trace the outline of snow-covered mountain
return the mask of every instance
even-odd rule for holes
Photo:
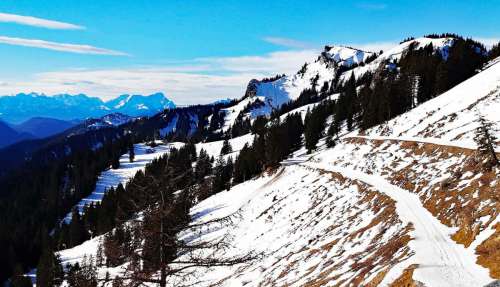
[[[497,63],[447,92],[388,122],[362,133],[358,130],[345,134],[334,148],[321,147],[314,154],[306,154],[304,150],[298,151],[277,170],[236,186],[200,203],[191,210],[195,225],[239,212],[238,221],[200,236],[187,232],[180,237],[194,242],[215,241],[223,235],[232,238],[234,246],[214,255],[215,250],[203,251],[208,256],[240,256],[250,250],[264,253],[263,258],[250,263],[229,267],[200,268],[195,277],[199,287],[212,284],[219,286],[453,286],[485,286],[499,276],[500,202],[498,196],[500,189],[500,168],[485,172],[480,166],[472,139],[478,125],[477,110],[488,120],[497,125],[493,133],[498,135],[500,100],[500,64]],[[496,142],[496,150],[500,152],[500,142]]]
[[[105,107],[109,110],[114,112],[136,117],[139,116],[149,115],[153,115],[167,108],[174,108],[175,104],[170,100],[162,93],[156,93],[148,96],[138,95],[122,95],[112,100],[105,102]]]
[[[348,80],[353,74],[357,80],[369,72],[374,73],[380,68],[385,69],[391,69],[400,60],[402,55],[411,48],[416,49],[423,48],[430,45],[445,58],[448,56],[448,51],[455,41],[453,37],[422,37],[405,41],[396,46],[381,53],[364,51],[356,48],[336,45],[326,46],[318,56],[316,60],[310,63],[305,63],[296,74],[278,76],[274,78],[261,80],[251,80],[248,85],[245,97],[235,106],[226,110],[226,128],[232,125],[241,111],[251,118],[261,115],[268,115],[274,110],[291,101],[297,100],[303,92],[315,88],[318,92],[322,89],[333,89]]]
[[[106,102],[96,97],[90,97],[84,94],[74,95],[64,94],[49,96],[42,94],[33,93],[27,94],[22,93],[12,96],[0,96],[0,118],[11,123],[19,123],[33,117],[46,117],[63,120],[69,120],[101,117],[107,114],[119,112],[131,116],[144,116],[153,115],[167,108],[172,108],[176,105],[161,93],[158,93],[147,96],[137,95],[122,95],[116,98]]]
[[[295,152],[276,169],[270,170],[197,203],[190,211],[193,226],[237,214],[230,223],[200,232],[187,230],[179,234],[179,239],[193,243],[217,242],[222,238],[231,238],[230,246],[222,249],[203,249],[200,254],[212,258],[236,258],[251,251],[263,255],[257,259],[232,266],[190,268],[187,285],[206,286],[447,286],[482,287],[500,277],[500,216],[500,169],[483,170],[477,155],[474,139],[478,124],[478,113],[495,125],[490,132],[500,135],[500,61],[492,61],[484,70],[446,92],[387,122],[364,131],[358,129],[348,132],[344,126],[336,146],[329,148],[323,139],[314,153],[308,154],[304,148]],[[274,109],[311,87],[310,77],[320,74],[319,79],[347,78],[353,72],[358,76],[381,67],[391,69],[390,64],[398,60],[409,46],[424,47],[430,43],[445,58],[453,38],[420,38],[406,42],[377,56],[350,48],[327,47],[322,55],[298,74],[265,81],[252,81],[245,97],[235,104],[216,111],[225,115],[222,131],[229,129],[241,112],[252,118],[258,115],[267,115]],[[80,262],[85,255],[95,255],[101,236],[59,253],[63,262]],[[102,173],[101,183],[125,173],[127,177],[109,181],[114,186],[132,176],[125,166]],[[231,156],[236,157],[245,143],[250,144],[255,135],[247,134],[230,140],[235,148]],[[196,150],[207,149],[210,155],[217,157],[223,141],[196,144]],[[98,274],[120,275],[120,268],[101,267]],[[316,103],[296,108],[288,113],[298,112],[302,114]],[[178,117],[172,116],[165,124],[170,128]],[[178,261],[189,260],[187,254],[178,254]],[[497,140],[495,146],[498,154],[500,144]],[[126,163],[127,154],[121,159]]]

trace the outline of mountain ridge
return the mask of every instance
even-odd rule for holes
[[[37,93],[20,93],[12,96],[0,96],[0,118],[9,123],[19,123],[27,120],[33,117],[47,117],[62,120],[83,120],[89,118],[95,118],[104,116],[108,114],[119,112],[133,117],[153,115],[167,108],[174,108],[175,104],[162,93],[155,93],[147,96],[141,95],[130,95],[126,94],[118,96],[117,98],[104,101],[97,97],[93,97],[82,94],[71,95],[69,94],[59,94],[51,96]]]

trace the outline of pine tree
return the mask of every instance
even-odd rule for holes
[[[493,60],[500,56],[500,42],[496,44],[492,46],[492,47],[488,52],[488,56],[489,60]]]
[[[101,238],[98,243],[98,247],[96,253],[96,258],[95,262],[97,267],[100,267],[104,265],[104,252],[103,241]]]
[[[134,162],[135,158],[135,152],[133,144],[130,146],[129,147],[129,160],[131,163]]]
[[[45,247],[44,247],[40,258],[37,267],[37,279],[36,283],[37,287],[50,287],[59,286],[62,282],[64,274],[59,257],[55,255],[49,243],[46,243]]]
[[[88,238],[84,224],[79,212],[78,207],[75,207],[72,211],[72,217],[71,222],[69,226],[69,246],[73,247],[80,244]]]
[[[287,146],[289,145],[287,137],[283,137],[283,131],[279,118],[272,122],[266,134],[265,141],[265,157],[267,166],[276,167],[282,159],[283,160],[286,154]]]
[[[493,123],[484,118],[482,115],[478,115],[479,126],[476,130],[475,135],[475,140],[477,144],[478,148],[477,147],[478,152],[484,159],[484,166],[487,170],[491,170],[492,167],[499,165],[499,161],[495,151],[495,144],[496,138],[493,132]]]
[[[311,110],[313,111],[307,111],[305,119],[304,128],[305,147],[309,153],[313,151],[323,134],[324,128],[325,130],[326,119],[328,115],[328,104],[320,104]]]
[[[78,263],[68,268],[67,281],[69,287],[97,287],[98,282],[97,275],[97,269],[94,263],[93,257],[84,255],[81,265]]]
[[[221,149],[220,154],[222,155],[226,155],[232,152],[232,148],[231,144],[230,144],[228,139],[224,139],[222,148]]]
[[[230,181],[232,176],[233,170],[233,164],[232,159],[230,156],[226,162],[223,157],[219,156],[213,171],[214,178],[213,181],[213,193],[217,193],[230,187]]]
[[[195,176],[199,182],[200,181],[203,180],[204,177],[212,173],[212,164],[210,160],[210,158],[207,152],[203,149],[201,149],[196,162],[195,169]]]

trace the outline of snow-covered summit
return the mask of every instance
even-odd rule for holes
[[[365,62],[369,58],[376,54],[374,53],[361,50],[350,47],[342,46],[325,46],[325,48],[321,55],[324,59],[329,60],[335,62],[338,66],[350,67],[356,64],[360,64]]]
[[[436,38],[424,37],[413,39],[405,41],[394,47],[385,51],[381,54],[377,56],[374,60],[367,64],[356,67],[347,73],[345,73],[340,77],[340,81],[347,80],[353,73],[357,79],[368,72],[374,72],[381,64],[386,63],[398,62],[406,50],[407,52],[410,47],[416,49],[423,48],[429,45],[432,45],[433,49],[440,52],[443,58],[447,58],[450,47],[454,44],[455,39],[451,37]]]
[[[422,37],[403,42],[377,56],[377,53],[364,51],[360,49],[338,45],[332,46],[326,46],[324,50],[314,62],[305,64],[296,74],[282,77],[274,81],[266,81],[255,83],[256,88],[256,96],[261,96],[272,101],[274,108],[290,100],[297,99],[304,90],[312,88],[314,84],[319,91],[326,82],[330,83],[339,73],[339,78],[341,82],[345,80],[353,73],[357,79],[366,73],[375,71],[382,63],[389,62],[399,61],[404,52],[410,48],[419,49],[431,44],[435,50],[439,50],[443,57],[447,57],[449,48],[454,44],[454,37],[433,38],[435,37]]]

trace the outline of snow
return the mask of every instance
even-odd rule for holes
[[[351,73],[354,73],[355,77],[359,78],[368,72],[374,72],[382,63],[387,62],[399,61],[401,57],[411,44],[415,42],[415,48],[417,49],[422,48],[430,44],[433,44],[434,49],[439,50],[442,54],[443,58],[447,58],[449,48],[453,45],[454,38],[431,38],[421,37],[400,44],[384,52],[380,55],[373,61],[366,65],[357,67],[352,70],[345,73],[340,78],[341,82],[347,80],[351,75]]]
[[[373,55],[373,52],[368,52],[353,48],[349,47],[341,46],[333,46],[325,48],[325,53],[329,59],[340,65],[348,67],[352,66],[354,64],[359,64],[365,61],[368,57]]]
[[[124,185],[140,170],[144,170],[146,165],[154,159],[159,157],[169,152],[171,148],[180,148],[184,143],[176,143],[162,144],[154,148],[149,147],[145,144],[142,143],[134,145],[135,157],[134,162],[130,162],[128,153],[122,155],[120,159],[120,165],[118,169],[114,169],[110,168],[99,175],[95,190],[88,196],[84,198],[76,205],[82,214],[85,205],[101,201],[107,190],[112,187],[116,188],[120,183]],[[71,212],[69,212],[64,219],[64,222],[69,223],[71,220]],[[152,150],[155,152],[147,152]]]
[[[170,133],[175,131],[177,125],[178,117],[179,117],[178,114],[175,114],[174,116],[168,123],[164,128],[160,129],[160,136],[163,137],[167,136]]]
[[[233,152],[228,155],[233,157],[233,161],[235,159],[245,144],[251,145],[253,141],[255,136],[252,134],[247,134],[242,136],[234,138],[228,140],[232,148]],[[219,156],[223,145],[223,140],[219,141],[209,142],[204,143],[200,143],[196,144],[197,153],[199,153],[201,149],[205,150],[209,156],[216,158]]]
[[[493,227],[500,219],[497,215],[484,215],[476,222],[479,232],[469,247],[457,243],[450,238],[457,231],[456,210],[438,210],[435,216],[423,206],[432,195],[436,186],[451,176],[467,159],[465,154],[437,150],[429,153],[417,153],[402,144],[410,142],[420,148],[428,144],[469,149],[476,148],[473,131],[477,125],[475,113],[478,109],[484,117],[496,123],[500,123],[500,63],[490,65],[477,75],[438,97],[382,125],[372,128],[362,135],[355,131],[342,138],[334,148],[327,149],[321,140],[318,150],[312,154],[305,154],[303,148],[274,171],[267,171],[261,175],[197,203],[190,212],[195,224],[230,215],[237,214],[231,224],[207,229],[200,233],[187,230],[180,234],[180,238],[190,242],[209,241],[228,236],[230,245],[226,250],[201,250],[201,255],[226,257],[243,255],[251,251],[261,254],[258,260],[235,266],[195,270],[196,274],[194,286],[207,286],[215,283],[219,286],[353,286],[352,280],[359,279],[357,286],[365,285],[382,272],[387,272],[379,286],[389,286],[408,267],[415,264],[413,278],[429,287],[466,286],[483,286],[492,281],[486,269],[476,264],[475,248],[495,232]],[[224,129],[228,129],[247,105],[259,98],[267,104],[257,112],[267,112],[276,104],[298,95],[299,90],[310,85],[308,77],[321,72],[320,79],[327,79],[332,73],[320,62],[311,63],[304,77],[295,76],[282,78],[274,82],[260,84],[257,96],[244,99],[234,106],[223,110],[226,115]],[[84,254],[95,254],[98,239],[93,239],[71,249],[60,251],[64,262],[80,261]],[[99,180],[109,179],[113,186],[125,181],[136,172],[119,172],[120,168],[127,169],[127,154],[115,175],[112,169],[103,173]],[[457,180],[458,189],[462,189],[481,177],[481,173],[475,171],[461,174]],[[420,47],[430,43],[444,51],[453,43],[451,39],[415,39]],[[196,144],[198,153],[203,147],[213,157],[219,156],[223,141]],[[453,199],[453,207],[478,196],[476,192],[468,197],[451,190],[444,196],[447,201]],[[378,57],[378,61],[385,59],[397,60],[410,42],[406,42]],[[230,140],[235,156],[245,143],[252,143],[254,135],[249,134]],[[392,177],[399,172],[405,172],[415,188],[396,186]],[[392,250],[382,249],[395,244],[393,240],[409,234],[412,239],[400,249]],[[498,203],[486,198],[477,208],[477,212],[482,212]],[[443,213],[451,213],[449,226],[441,223],[438,218]],[[304,114],[313,104],[292,111]],[[373,63],[354,69],[377,67],[376,59]],[[373,266],[358,268],[373,259]],[[391,253],[376,257],[379,250]],[[384,262],[385,256],[394,261]]]
[[[323,271],[328,270],[329,264],[321,264],[328,261],[343,262],[331,275],[339,275],[328,285],[334,285],[356,273],[348,267],[355,262],[354,256],[364,252],[377,232],[377,227],[356,238],[351,238],[348,227],[358,230],[369,224],[375,215],[367,206],[368,203],[359,204],[360,194],[355,185],[344,186],[319,172],[300,166],[289,166],[273,174],[265,175],[233,187],[230,191],[221,192],[196,205],[191,211],[194,224],[230,215],[238,211],[240,215],[235,223],[216,230],[209,230],[195,240],[214,240],[226,235],[230,236],[235,245],[218,256],[237,256],[250,251],[263,252],[263,257],[252,264],[223,268],[214,268],[208,271],[201,270],[196,279],[203,283],[198,286],[206,286],[213,282],[223,281],[218,286],[260,286],[264,285],[293,286],[304,286]],[[331,251],[321,251],[321,246],[340,239],[339,244],[334,244]],[[398,232],[397,227],[386,231],[386,241]],[[295,267],[287,276],[281,276],[290,264]],[[194,238],[190,232],[180,237],[187,240]],[[313,251],[318,255],[310,256]]]
[[[118,104],[113,107],[116,109],[118,109],[122,107],[131,99],[132,95],[128,95],[124,96],[124,97],[121,101],[120,100]]]
[[[235,105],[221,110],[225,114],[224,123],[222,129],[223,132],[227,131],[235,122],[239,114],[244,111],[247,106],[259,100],[266,104],[262,107],[256,108],[251,110],[246,116],[249,116],[252,120],[258,116],[264,115],[268,115],[271,113],[273,106],[268,102],[267,102],[265,97],[249,97],[242,100]]]
[[[320,89],[325,81],[329,82],[334,78],[338,66],[350,67],[355,64],[359,64],[375,53],[367,52],[353,48],[341,46],[331,46],[326,48],[322,56],[313,62],[308,64],[304,74],[289,75],[272,82],[262,82],[257,84],[257,95],[265,98],[273,104],[272,106],[276,107],[291,100],[296,100],[304,89],[312,87],[311,81],[314,77],[319,76],[317,83],[318,85],[317,89]],[[367,72],[373,72],[379,67],[381,63],[388,62],[399,61],[402,55],[412,42],[417,49],[432,43],[433,47],[441,52],[446,59],[448,50],[453,44],[453,38],[431,38],[421,37],[398,45],[386,51],[380,55],[374,60],[368,64],[348,70],[341,75],[340,82],[347,80],[353,73],[357,79]]]
[[[425,286],[458,287],[482,286],[491,282],[487,269],[475,264],[476,258],[472,250],[456,243],[450,237],[456,230],[443,225],[428,211],[423,207],[418,195],[414,194],[388,183],[378,175],[371,175],[346,168],[327,166],[329,171],[337,172],[352,179],[357,179],[373,186],[378,190],[388,195],[395,200],[398,216],[405,223],[412,224],[415,229],[411,232],[413,239],[409,243],[410,248],[416,253],[406,263],[390,270],[382,282],[382,286],[389,284],[399,277],[404,269],[412,264],[418,264],[418,268],[414,272],[413,278],[425,284]],[[323,170],[325,165],[319,165]]]
[[[287,116],[293,114],[298,113],[300,114],[303,121],[304,121],[308,110],[311,110],[318,105],[323,102],[327,100],[337,100],[340,94],[333,94],[320,102],[316,103],[308,104],[292,110],[280,116],[280,121],[283,121]]]
[[[406,113],[393,119],[378,128],[374,128],[367,132],[368,135],[380,135],[382,129],[386,128],[382,135],[400,137],[431,137],[438,138],[445,141],[460,142],[455,144],[460,144],[471,147],[475,147],[474,140],[474,130],[478,127],[477,116],[478,110],[484,118],[492,122],[497,124],[496,128],[497,136],[500,129],[500,114],[497,109],[500,103],[500,63],[497,63],[439,96],[426,102]]]

